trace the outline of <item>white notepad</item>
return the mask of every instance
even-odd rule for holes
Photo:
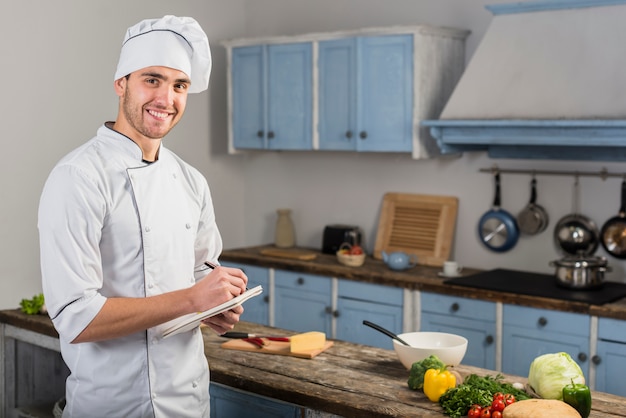
[[[163,333],[164,338],[183,332],[189,331],[199,326],[204,319],[220,314],[242,304],[247,300],[262,293],[263,290],[261,284],[224,303],[206,311],[202,312],[185,315],[172,321],[171,324]]]

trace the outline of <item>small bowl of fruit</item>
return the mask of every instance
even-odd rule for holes
[[[358,267],[363,265],[366,257],[362,247],[359,245],[352,245],[346,242],[341,244],[336,254],[338,260],[341,264],[352,267]]]

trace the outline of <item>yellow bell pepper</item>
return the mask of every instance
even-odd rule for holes
[[[428,369],[424,376],[424,384],[423,389],[426,396],[433,402],[438,402],[440,398],[448,389],[456,386],[456,379],[454,375],[448,371],[442,371],[435,369]]]

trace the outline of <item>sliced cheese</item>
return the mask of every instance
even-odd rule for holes
[[[326,337],[325,333],[316,331],[308,332],[294,335],[290,337],[290,352],[302,352],[320,349],[324,348],[326,341]]]

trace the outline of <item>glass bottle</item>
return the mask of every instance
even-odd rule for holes
[[[281,248],[290,248],[295,246],[295,234],[294,225],[291,218],[291,209],[277,209],[277,217],[275,233],[275,246]]]

